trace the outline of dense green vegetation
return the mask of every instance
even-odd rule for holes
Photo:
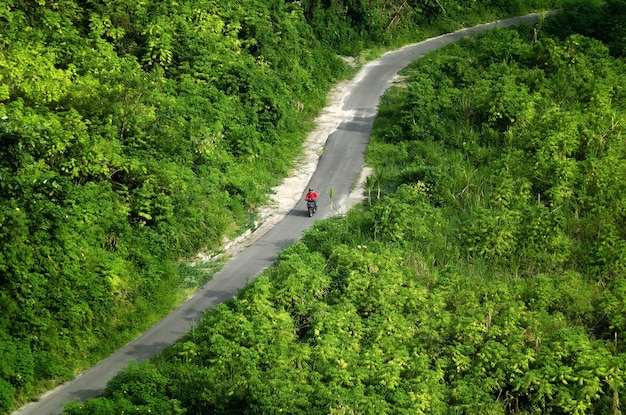
[[[184,259],[203,249],[218,250],[225,236],[232,236],[253,225],[255,209],[266,201],[269,189],[286,174],[332,82],[352,72],[335,53],[359,55],[367,48],[389,47],[480,21],[553,5],[549,0],[524,2],[445,0],[434,1],[285,0],[82,1],[74,0],[38,1],[6,0],[0,7],[0,411],[5,411],[87,367],[152,324],[209,277],[205,269],[186,267]]]
[[[0,181],[0,410],[7,410],[20,395],[36,394],[42,380],[64,381],[130,339],[168,312],[188,291],[208,278],[200,269],[188,269],[178,261],[203,249],[217,249],[224,238],[252,222],[254,209],[265,201],[269,189],[287,172],[311,118],[319,108],[332,81],[348,73],[344,63],[316,39],[298,6],[283,2],[201,1],[179,2],[23,2],[4,2],[0,12]]]
[[[299,242],[282,253],[276,265],[243,291],[236,299],[211,311],[185,339],[151,362],[131,365],[108,385],[106,396],[68,407],[67,414],[168,413],[218,414],[249,413],[352,414],[360,413],[620,414],[626,404],[626,348],[624,341],[626,298],[626,144],[624,137],[626,114],[626,64],[623,47],[626,8],[622,0],[601,4],[581,2],[536,27],[493,31],[474,39],[465,39],[415,62],[405,72],[405,88],[393,88],[383,97],[367,159],[377,172],[367,182],[369,201],[344,217],[321,222]],[[603,25],[592,33],[586,22]]]

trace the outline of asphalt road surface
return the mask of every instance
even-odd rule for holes
[[[252,280],[273,263],[279,252],[298,240],[315,219],[321,219],[331,215],[330,205],[324,198],[331,186],[334,192],[333,203],[335,209],[340,210],[347,200],[363,166],[365,152],[380,97],[396,78],[397,72],[422,55],[462,38],[490,28],[535,22],[540,15],[529,15],[485,24],[434,38],[387,53],[379,59],[365,65],[350,84],[335,131],[329,135],[322,155],[308,187],[313,187],[320,195],[319,208],[312,221],[308,216],[305,203],[301,201],[278,223],[248,247],[235,255],[208,283],[168,316],[140,336],[73,380],[62,385],[44,395],[36,402],[30,403],[12,415],[54,415],[62,413],[65,403],[76,400],[84,401],[102,394],[108,381],[132,361],[142,361],[156,355],[186,334],[200,319],[204,311],[230,299],[247,283]]]

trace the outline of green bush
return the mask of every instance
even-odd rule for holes
[[[13,403],[14,395],[15,388],[9,382],[2,378],[0,378],[0,410],[4,411],[8,411],[12,407]]]
[[[29,384],[34,380],[34,370],[35,366],[32,352],[27,342],[21,341],[11,341],[5,340],[0,343],[0,377],[12,384],[15,388],[19,388]]]
[[[118,393],[129,397],[134,405],[143,405],[152,399],[165,396],[167,388],[168,379],[153,370],[154,366],[147,362],[142,363],[132,362],[123,371],[108,383],[105,393],[111,395]]]

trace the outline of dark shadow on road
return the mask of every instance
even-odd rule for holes
[[[338,130],[348,131],[352,132],[361,133],[369,133],[371,130],[373,121],[375,117],[373,116],[368,116],[356,117],[350,121],[339,124]]]
[[[78,390],[68,395],[69,399],[67,403],[63,404],[66,405],[69,403],[75,401],[80,401],[82,402],[94,398],[98,397],[104,394],[105,390],[103,389],[85,389],[81,390]]]
[[[124,354],[130,358],[130,361],[134,361],[141,362],[156,355],[155,352],[160,353],[172,344],[165,342],[155,342],[157,343],[146,344],[148,345],[140,344],[129,344],[128,348]]]
[[[306,205],[303,206],[292,210],[285,216],[297,217],[304,218],[308,218],[309,216],[308,211],[306,207]],[[315,219],[315,214],[312,218],[310,219]]]

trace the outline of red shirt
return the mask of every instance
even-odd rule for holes
[[[317,200],[318,198],[318,194],[314,191],[310,191],[312,192],[308,192],[305,197],[305,200]]]

